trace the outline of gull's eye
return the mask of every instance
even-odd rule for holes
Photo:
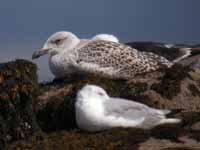
[[[62,42],[62,39],[58,39],[53,42],[56,44],[58,44]]]
[[[58,38],[56,40],[56,38],[51,40],[50,42],[53,44],[59,45],[60,44],[66,40],[67,40],[68,37],[62,37]]]
[[[103,96],[104,96],[104,93],[100,92],[98,92],[98,95]]]
[[[57,45],[61,44],[61,43],[67,39],[67,37],[63,37],[65,38],[63,38],[55,39],[55,40],[51,42]]]

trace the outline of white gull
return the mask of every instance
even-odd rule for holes
[[[78,92],[75,104],[76,120],[78,127],[84,130],[91,131],[99,131],[108,129],[116,127],[131,127],[149,129],[162,124],[175,124],[180,122],[182,120],[171,118],[166,118],[166,114],[171,112],[168,110],[164,110],[151,108],[143,104],[125,99],[109,97],[105,90],[98,86],[92,85],[86,85]]]

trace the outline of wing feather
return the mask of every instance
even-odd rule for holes
[[[149,126],[154,125],[159,122],[165,117],[163,113],[160,112],[162,111],[152,108],[151,108],[143,104],[132,101],[119,98],[110,98],[109,100],[105,101],[104,105],[105,109],[105,113],[106,115],[110,115],[118,117],[122,117],[126,119],[137,120],[144,118],[143,126]]]
[[[136,74],[147,72],[158,69],[160,67],[167,66],[167,63],[170,63],[166,59],[162,57],[152,53],[140,52],[135,49],[120,43],[115,43],[115,42],[96,40],[98,41],[94,41],[90,42],[78,50],[78,58],[77,63],[83,70],[87,70],[93,73],[103,73],[103,75],[114,76],[122,77],[125,78],[129,78],[135,75]]]

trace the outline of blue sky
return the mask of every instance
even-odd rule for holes
[[[59,31],[64,30],[73,32],[82,38],[89,38],[99,33],[108,33],[116,35],[122,42],[135,41],[156,41],[172,43],[199,43],[200,35],[200,22],[199,18],[200,12],[200,0],[169,0],[165,1],[161,0],[126,0],[122,1],[118,0],[59,0],[55,1],[43,0],[24,0],[16,1],[6,0],[8,1],[0,0],[1,3],[0,8],[0,61],[10,60],[17,58],[23,58],[30,59],[34,50],[40,48],[48,37],[53,33]],[[40,80],[47,80],[53,77],[52,76],[48,68],[48,63],[47,56],[33,62],[37,63],[40,69],[39,74]]]

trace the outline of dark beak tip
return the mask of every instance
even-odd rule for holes
[[[32,60],[36,59],[36,56],[32,55]]]
[[[40,49],[36,51],[32,54],[32,60],[35,59],[36,59],[43,55],[47,54],[50,49]]]
[[[32,56],[32,60],[39,58],[39,55],[35,53],[33,53]]]

